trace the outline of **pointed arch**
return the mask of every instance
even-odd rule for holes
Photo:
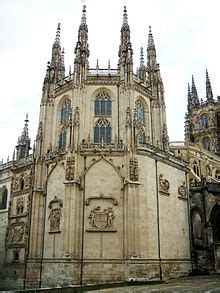
[[[109,160],[103,156],[102,155],[99,159],[91,163],[89,167],[87,167],[85,171],[82,173],[81,177],[86,176],[86,175],[91,168],[95,165],[102,160],[103,160],[107,163],[113,167],[118,174],[123,184],[123,180],[124,178],[121,173],[117,166],[111,161]]]
[[[103,141],[105,143],[111,143],[111,125],[109,121],[107,119],[101,118],[96,121],[94,129],[94,143],[101,143]]]

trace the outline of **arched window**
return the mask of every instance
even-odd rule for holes
[[[24,188],[24,179],[22,178],[20,178],[20,190],[23,190]]]
[[[140,100],[139,99],[136,103],[136,107],[137,111],[138,121],[141,125],[145,125],[145,114],[144,107]]]
[[[211,151],[211,142],[209,138],[208,137],[204,139],[203,142],[203,146],[206,150]]]
[[[7,186],[3,186],[0,190],[0,210],[3,210],[7,208],[7,201],[8,191],[6,187]]]
[[[210,217],[210,221],[212,226],[213,234],[213,239],[214,241],[218,241],[219,243],[220,239],[220,207],[219,205],[215,205],[212,209],[212,211]]]
[[[100,92],[96,97],[95,102],[95,116],[111,116],[111,100],[108,94],[104,92]]]
[[[144,129],[141,127],[138,133],[137,138],[139,143],[145,143],[146,142],[146,138]]]
[[[200,176],[199,167],[197,162],[195,160],[193,164],[194,165],[192,165],[194,173],[198,176]]]
[[[63,152],[66,148],[66,130],[64,130],[66,129],[62,130],[59,136],[59,150],[63,150]]]
[[[103,142],[107,143],[111,143],[111,129],[110,122],[106,119],[99,119],[96,123],[94,130],[94,143],[99,143],[103,141]]]
[[[63,124],[67,123],[69,119],[69,115],[71,107],[71,104],[69,100],[67,100],[62,104],[61,111],[61,124]]]

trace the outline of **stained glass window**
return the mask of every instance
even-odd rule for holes
[[[70,104],[71,105],[69,100],[66,100],[65,104],[64,102],[61,109],[61,124],[67,123],[69,119],[70,108]]]
[[[61,131],[59,138],[59,149],[61,150],[65,150],[66,148],[66,130],[64,129],[65,130]]]
[[[95,100],[95,116],[111,116],[111,101],[109,96],[104,92],[102,92],[98,94]]]
[[[136,103],[136,107],[137,111],[138,121],[141,125],[145,125],[145,114],[144,107],[140,100],[139,99]]]
[[[103,141],[103,142],[107,143],[111,143],[111,129],[110,122],[108,120],[104,119],[99,119],[96,123],[94,130],[94,143],[99,143]]]

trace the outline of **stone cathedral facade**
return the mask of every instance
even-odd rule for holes
[[[1,284],[15,288],[28,287],[36,287],[135,280],[163,279],[185,275],[191,271],[190,234],[187,182],[188,164],[170,152],[167,131],[163,83],[160,73],[153,36],[150,28],[148,37],[147,62],[144,61],[143,48],[141,52],[140,65],[136,74],[133,69],[133,54],[126,8],[124,8],[119,49],[118,68],[99,68],[98,63],[95,69],[89,68],[89,47],[85,8],[84,6],[75,49],[74,68],[65,75],[64,56],[60,42],[60,24],[58,24],[55,40],[53,44],[51,60],[48,64],[44,81],[40,106],[39,126],[33,151],[30,156],[30,141],[28,133],[28,118],[26,118],[24,128],[18,142],[13,160],[1,168],[1,182],[5,213],[0,214],[2,221],[2,236],[5,232],[5,244],[0,243],[4,251],[1,255]]]

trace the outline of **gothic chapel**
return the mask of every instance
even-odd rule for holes
[[[164,279],[186,275],[191,270],[188,208],[187,179],[188,163],[170,153],[166,122],[164,90],[151,29],[149,28],[146,65],[142,47],[139,68],[135,74],[133,68],[133,53],[126,7],[124,9],[120,36],[118,68],[99,68],[98,63],[95,69],[89,67],[89,55],[88,30],[86,19],[86,9],[84,5],[75,48],[74,70],[65,75],[64,53],[61,49],[60,38],[60,24],[58,24],[55,40],[53,44],[51,62],[48,63],[43,86],[38,130],[32,156],[29,154],[30,144],[28,133],[28,117],[25,121],[25,126],[16,148],[16,153],[8,170],[8,219],[5,225],[5,250],[3,264],[0,268],[3,286],[18,288],[63,286],[75,284],[95,283],[134,280]]]

